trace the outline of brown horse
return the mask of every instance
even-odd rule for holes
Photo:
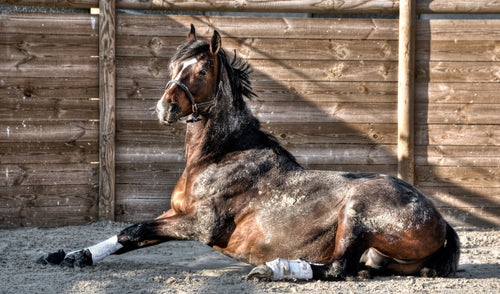
[[[410,184],[388,175],[306,170],[271,136],[261,131],[258,119],[249,111],[243,98],[255,96],[249,81],[249,66],[234,56],[231,61],[222,48],[220,36],[216,30],[209,42],[197,40],[193,25],[186,41],[173,56],[170,66],[172,77],[157,105],[159,123],[169,125],[189,116],[186,137],[186,167],[173,192],[171,199],[171,209],[156,219],[133,225],[108,240],[87,248],[65,254],[62,250],[42,257],[39,262],[74,266],[91,265],[110,254],[117,254],[171,240],[198,240],[235,259],[258,266],[250,273],[250,277],[272,279],[298,278],[309,279],[342,279],[349,275],[393,274],[435,276],[447,276],[456,272],[459,255],[459,240],[455,232],[426,197]]]

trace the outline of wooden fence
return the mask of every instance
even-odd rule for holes
[[[0,177],[0,227],[71,225],[102,219],[137,221],[155,217],[169,207],[171,192],[184,167],[184,124],[161,128],[157,122],[152,108],[162,93],[167,77],[167,64],[176,47],[184,41],[189,25],[193,23],[201,37],[209,37],[214,28],[223,34],[223,45],[230,53],[234,50],[253,66],[252,83],[259,96],[248,104],[263,124],[263,128],[275,135],[307,168],[399,174],[406,159],[411,171],[404,175],[430,197],[452,223],[488,226],[500,226],[500,129],[498,118],[500,103],[495,94],[500,91],[500,20],[418,20],[415,25],[414,58],[409,58],[408,75],[410,112],[415,116],[408,127],[413,138],[402,143],[398,110],[398,67],[399,23],[397,19],[268,18],[114,14],[114,7],[101,8],[101,15],[67,14],[0,13],[0,50],[1,54],[0,95],[2,111],[0,117],[0,170],[5,171]],[[485,12],[483,1],[467,2],[461,10],[445,1],[417,1],[416,12]],[[150,9],[155,2],[117,0],[116,8]],[[395,12],[399,7],[384,8],[389,1],[369,1],[378,8],[364,10],[370,12]],[[56,2],[67,7],[88,7],[98,5],[98,1],[81,1]],[[363,8],[332,7],[324,8],[330,12],[360,12]],[[248,1],[255,8],[241,7],[240,11],[259,11],[263,9],[260,1]],[[171,9],[187,9],[183,1],[169,1]],[[235,10],[225,1],[206,1],[219,4],[220,10]],[[292,11],[295,6],[285,7],[272,4],[273,11]],[[407,156],[398,155],[398,148],[407,143]],[[301,12],[314,12],[313,0]],[[98,18],[112,17],[105,27]],[[494,3],[488,12],[498,12],[500,6]],[[35,6],[42,1],[16,1]],[[103,83],[104,73],[114,81]],[[99,43],[105,33],[108,41]]]

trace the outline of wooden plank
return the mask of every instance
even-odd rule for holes
[[[97,197],[97,186],[91,185],[54,185],[50,186],[15,186],[3,187],[0,196],[0,208],[10,208],[12,209],[24,207],[68,207],[73,206],[90,207],[95,206]]]
[[[98,0],[0,0],[0,5],[12,5],[39,6],[54,7],[77,8],[89,8],[98,6]]]
[[[394,165],[397,163],[397,159],[395,155],[397,149],[396,145],[373,145],[345,144],[287,144],[283,146],[294,155],[299,162],[305,165],[354,165]]]
[[[496,125],[500,124],[498,120],[498,115],[500,112],[500,104],[481,104],[466,103],[462,104],[416,104],[415,109],[415,114],[419,119],[417,123],[420,124],[466,124],[470,125],[475,124],[483,124]]]
[[[80,142],[77,144],[72,144],[48,142],[41,143],[37,142],[18,142],[0,143],[0,155],[1,153],[0,164],[30,164],[34,163],[51,164],[74,163],[83,163],[98,162],[98,145],[97,141]]]
[[[332,123],[327,124],[318,122],[306,123],[284,122],[274,122],[276,123],[263,124],[262,129],[278,138],[281,143],[311,143],[324,144],[335,143],[339,144],[344,143],[373,144],[371,143],[384,144],[396,144],[396,124],[356,123],[348,123],[344,122]],[[144,121],[140,122],[134,121],[119,120],[117,123],[117,144],[125,147],[129,144],[163,144],[167,143],[175,145],[184,144],[185,138],[185,130],[186,124],[178,123],[169,127],[163,126],[156,121]]]
[[[250,64],[255,71],[251,74],[251,81],[288,81],[292,80],[303,81],[338,81],[393,82],[397,81],[397,63],[389,61],[317,61],[303,60],[299,61],[295,60],[253,60]],[[157,58],[131,59],[124,59],[122,58],[117,61],[117,78],[127,78],[131,79],[148,78],[161,79],[166,82],[169,78],[168,71],[169,60]]]
[[[395,145],[378,145],[372,144],[368,145],[352,144],[300,144],[288,143],[283,146],[289,151],[301,162],[308,164],[389,164],[395,164],[396,160],[395,153],[396,149]],[[158,143],[151,146],[153,144],[128,144],[118,149],[117,162],[122,163],[185,163],[184,150],[184,146],[179,144],[171,144],[167,145]]]
[[[496,19],[484,20],[471,20],[461,19],[451,20],[436,19],[432,20],[418,20],[416,23],[416,41],[431,40],[435,41],[440,40],[462,40],[460,41],[471,40],[481,41],[488,40],[500,40],[500,20]]]
[[[426,165],[437,166],[454,166],[489,167],[494,167],[498,166],[500,150],[500,146],[480,146],[474,145],[472,146],[417,146],[415,154],[416,160],[416,164],[422,166]]]
[[[35,227],[44,227],[65,226],[86,224],[90,222],[96,221],[96,211],[95,206],[89,207],[83,207],[79,205],[64,207],[59,206],[51,207],[36,207],[26,206],[21,209],[17,208],[0,208],[0,228],[13,228],[30,226]]]
[[[452,226],[459,226],[488,227],[488,228],[500,226],[500,221],[498,217],[500,214],[500,210],[498,207],[494,208],[487,208],[481,209],[473,207],[471,208],[465,208],[459,209],[451,206],[449,207],[444,207],[440,209],[441,212],[447,220]]]
[[[151,9],[193,11],[227,11],[250,12],[282,12],[305,13],[393,13],[397,11],[397,0],[374,0],[370,1],[358,0],[354,0],[347,2],[329,2],[313,0],[289,1],[248,1],[240,4],[233,1],[225,0],[214,0],[198,2],[184,1],[164,1],[144,0],[140,1],[130,0],[119,0],[117,4],[117,8],[136,9]]]
[[[398,109],[397,113],[398,129],[398,146],[397,150],[398,166],[398,177],[412,184],[414,180],[414,84],[415,58],[414,54],[415,34],[414,30],[416,17],[415,0],[400,1],[399,18],[398,77]]]
[[[335,102],[388,102],[395,103],[397,100],[397,86],[396,82],[342,82],[320,81],[253,81],[252,88],[259,95],[253,100],[278,101],[301,101],[322,102],[326,101]],[[117,79],[117,99],[151,99],[152,107],[162,95],[164,87],[166,83],[166,79],[157,79],[145,78],[133,79],[123,76]],[[423,88],[421,91],[423,97],[425,90],[431,91],[432,90]],[[476,89],[486,91],[486,89],[477,87]]]
[[[500,82],[500,62],[426,62],[420,61],[416,63],[416,81],[419,82],[494,82]]]
[[[192,11],[224,11],[247,12],[266,12],[315,13],[396,13],[399,8],[399,1],[393,0],[384,0],[366,1],[358,0],[346,2],[327,2],[314,0],[300,1],[275,1],[271,2],[263,1],[247,1],[241,5],[235,5],[234,1],[224,0],[215,0],[199,2],[180,1],[130,0],[118,0],[116,6],[120,9],[133,9],[137,10],[150,9],[177,11],[181,10]],[[500,6],[497,1],[491,0],[468,0],[456,2],[451,2],[447,0],[423,0],[417,2],[417,13],[500,13]],[[86,8],[97,7],[98,0],[5,0],[1,0],[0,4],[9,4],[35,6],[63,7],[74,8]]]
[[[0,81],[0,96],[8,98],[29,99],[55,99],[63,97],[65,100],[76,99],[88,99],[98,97],[98,81],[97,77],[87,78],[50,78],[40,77],[36,78],[32,77],[2,77]]]
[[[71,78],[95,78],[98,72],[97,65],[97,58],[91,57],[56,56],[33,58],[29,55],[21,58],[13,59],[6,56],[0,56],[0,64],[2,64],[3,70],[3,75],[8,77],[45,78],[51,77],[56,78],[70,77]]]
[[[426,195],[431,198],[437,207],[448,207],[450,206],[458,208],[477,207],[477,208],[486,207],[500,207],[500,188],[490,187],[459,187],[461,186],[451,187],[422,187],[420,190]]]
[[[0,52],[5,52],[11,58],[19,59],[28,56],[35,58],[50,56],[98,56],[98,40],[96,35],[39,35],[18,33],[14,34],[1,32],[0,35]]]
[[[500,169],[498,166],[494,167],[457,167],[435,166],[416,166],[416,174],[415,181],[418,186],[433,187],[445,187],[449,186],[466,187],[500,187]]]
[[[285,43],[281,39],[263,38],[224,38],[222,43],[225,50],[232,53],[236,50],[238,56],[248,60],[261,59],[336,60],[397,60],[397,41],[371,40],[346,40],[324,39],[289,39]],[[139,36],[123,36],[117,40],[117,56],[124,57],[168,57],[173,55],[176,51],[178,46],[186,42],[186,37],[169,37]]]
[[[319,122],[327,123],[330,122],[339,122],[344,121],[352,123],[396,123],[396,103],[341,103],[333,102],[309,103],[301,101],[297,102],[273,102],[249,101],[248,106],[259,120],[263,123],[268,123],[289,121],[292,114],[294,123]],[[148,101],[130,99],[122,100],[117,106],[117,111],[116,115],[118,120],[136,120],[141,121],[156,120],[154,111],[151,107],[152,103]]]
[[[116,221],[137,222],[153,219],[160,215],[164,212],[170,209],[170,198],[155,198],[151,199],[147,198],[141,198],[137,199],[134,197],[128,197],[117,200],[116,217]]]
[[[427,41],[423,40],[416,43],[416,61],[463,61],[465,55],[467,61],[471,62],[474,61],[500,61],[500,40],[460,40],[457,39],[453,40],[435,40]]]
[[[392,19],[314,18],[273,18],[196,16],[174,15],[149,15],[147,16],[118,14],[117,19],[117,35],[121,36],[125,35],[152,36],[156,37],[167,36],[186,37],[191,23],[196,27],[197,36],[201,38],[209,38],[212,34],[214,29],[220,29],[221,37],[254,38],[291,38],[314,39],[345,39],[350,40],[354,39],[363,40],[398,40],[398,20]]]
[[[2,33],[14,33],[33,34],[38,35],[42,34],[69,35],[98,35],[98,17],[90,14],[77,14],[69,13],[65,14],[55,13],[17,13],[9,12],[7,13],[0,13],[0,25],[2,28]],[[64,22],[64,26],[60,25]]]
[[[277,123],[263,124],[262,129],[277,137],[279,141],[285,144],[305,144],[309,143],[320,144],[345,144],[349,143],[368,144],[376,143],[379,144],[396,144],[396,136],[397,124],[361,124],[340,122],[327,124],[318,122],[306,123],[298,123],[276,122]]]
[[[27,121],[7,122],[0,121],[0,142],[6,143],[19,142],[35,142],[39,143],[44,142],[60,142],[68,144],[93,141],[97,141],[98,131],[98,122],[80,121],[54,121],[42,122],[44,121],[31,122]]]
[[[139,163],[116,163],[116,184],[128,184],[151,185],[175,185],[182,174],[185,167],[185,163]]]
[[[498,103],[498,94],[500,91],[500,83],[482,83],[478,82],[472,83],[430,83],[422,82],[420,83],[416,83],[416,91],[415,95],[416,103],[443,103],[470,104],[487,103],[491,104]]]
[[[6,187],[23,185],[28,186],[42,185],[43,186],[70,185],[93,185],[97,183],[97,166],[94,164],[73,164],[0,164],[0,171],[4,171],[0,175],[0,186]]]
[[[115,214],[115,136],[116,124],[115,112],[116,104],[115,100],[116,90],[115,39],[115,0],[99,0],[99,7],[99,95],[100,101],[99,154],[99,192],[98,215],[99,220],[114,220]]]
[[[500,128],[496,125],[453,125],[449,124],[445,125],[440,124],[436,125],[432,124],[432,125],[415,125],[416,137],[415,141],[416,145],[453,145],[476,146],[486,145],[491,146],[496,146],[500,145]]]
[[[9,121],[17,121],[22,120],[26,123],[31,123],[39,121],[58,120],[56,121],[69,120],[73,121],[92,120],[97,120],[99,112],[99,101],[79,99],[39,99],[31,97],[27,98],[23,97],[23,99],[15,98],[4,98],[0,107],[0,119],[6,123]]]
[[[417,9],[418,13],[464,13],[468,14],[481,13],[500,13],[500,2],[493,0],[463,0],[459,1],[437,0],[418,0],[417,3]]]

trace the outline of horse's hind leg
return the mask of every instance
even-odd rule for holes
[[[364,229],[358,220],[359,215],[363,209],[363,204],[360,203],[354,200],[349,200],[341,210],[338,217],[338,225],[335,240],[335,246],[333,260],[329,267],[320,278],[330,280],[340,280],[345,279],[346,276],[354,276],[358,274],[358,270],[361,257],[368,247],[365,241]]]

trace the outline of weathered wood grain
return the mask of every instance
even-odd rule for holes
[[[478,146],[484,145],[493,146],[498,146],[500,143],[500,128],[496,125],[468,125],[446,124],[434,124],[430,125],[416,125],[415,128],[416,133],[415,144],[418,145],[449,145]]]
[[[449,103],[478,104],[483,103],[494,104],[498,103],[498,94],[500,90],[500,83],[480,83],[482,82],[464,83],[457,82],[451,83],[429,83],[421,82],[416,84],[416,91],[415,95],[416,103]]]
[[[500,146],[482,146],[478,145],[466,146],[460,146],[453,145],[449,146],[416,146],[416,164],[423,166],[451,166],[474,167],[498,167],[498,154],[500,154]]]
[[[274,81],[252,81],[252,87],[258,96],[253,100],[262,101],[273,101],[277,102],[294,101],[303,101],[307,103],[326,102],[368,102],[393,103],[397,101],[397,86],[396,82],[358,82],[354,81],[350,82],[324,81]],[[163,93],[166,79],[141,78],[134,79],[128,78],[124,75],[116,80],[119,87],[117,90],[117,99],[122,100],[132,99],[149,100],[152,108]],[[438,95],[438,94],[450,96],[459,94],[460,86],[452,85],[440,85],[443,87],[448,87],[451,91],[445,92],[440,89],[436,89],[436,94],[434,94],[433,89],[422,86],[420,92],[422,97],[427,97],[426,95]],[[480,100],[483,95],[494,95],[483,87],[478,86],[476,88],[478,92],[483,92],[476,95]],[[449,100],[457,98],[448,97]]]
[[[498,119],[500,112],[500,104],[485,104],[464,103],[460,104],[417,104],[415,110],[415,114],[418,118],[417,124],[463,124],[472,125],[476,124],[485,125],[496,125],[500,124]]]
[[[2,29],[2,33],[18,33],[40,35],[40,34],[73,35],[98,35],[98,16],[87,14],[64,14],[64,19],[61,18],[62,15],[58,13],[10,13],[0,13],[0,22]]]
[[[84,164],[76,163],[74,164],[0,164],[0,171],[4,171],[0,175],[0,186],[5,187],[24,185],[25,186],[33,186],[37,185],[46,186],[69,185],[93,185],[97,182],[98,170],[97,165],[93,164]]]
[[[43,99],[23,96],[23,99],[15,98],[3,98],[0,107],[0,120],[5,122],[22,120],[26,123],[30,123],[38,121],[54,121],[69,120],[73,121],[96,120],[99,118],[99,101],[84,99],[67,99],[63,98],[55,99]]]
[[[398,70],[398,96],[397,111],[398,133],[398,146],[397,150],[398,166],[398,177],[412,184],[414,181],[414,106],[415,52],[415,23],[416,19],[415,0],[408,0],[400,2],[399,17]]]
[[[416,63],[416,81],[421,82],[495,82],[496,83],[500,81],[500,62],[426,62],[420,61]]]
[[[416,38],[417,42],[424,40],[438,40],[453,41],[458,40],[462,41],[467,40],[481,41],[488,40],[499,40],[500,34],[500,20],[496,19],[473,20],[461,19],[452,20],[438,19],[432,20],[418,20],[416,24]]]
[[[115,0],[99,0],[99,50],[99,106],[100,114],[99,123],[99,191],[98,214],[99,220],[114,220],[115,214],[115,156],[116,148],[115,144],[116,122],[116,76],[115,53]]]
[[[82,141],[77,143],[76,142],[71,144],[59,142],[60,143],[50,142],[16,142],[0,143],[0,155],[1,153],[0,164],[29,164],[33,163],[52,164],[75,163],[88,163],[98,161],[98,140],[86,142]]]
[[[267,101],[249,101],[248,106],[256,116],[263,123],[267,123],[289,121],[291,113],[297,112],[292,119],[296,123],[322,122],[324,123],[345,121],[355,123],[397,123],[395,108],[397,107],[395,103],[383,103],[357,102],[353,103],[345,102],[325,102],[311,103],[303,101],[277,102]],[[122,100],[117,106],[117,120],[136,120],[141,121],[152,120],[156,120],[154,111],[150,106],[155,104],[144,100],[127,99],[129,100]]]
[[[98,99],[98,80],[96,77],[88,78],[69,78],[65,77],[61,78],[31,77],[7,77],[3,76],[1,79],[0,88],[0,97],[11,98],[17,98],[19,101],[29,99],[60,99],[64,98],[65,100],[78,99]]]
[[[285,42],[281,39],[251,38],[225,38],[222,43],[225,50],[232,53],[236,50],[237,55],[248,60],[259,59],[293,59],[326,60],[397,60],[397,41],[373,40],[337,40],[333,38],[327,39],[289,39]],[[124,36],[117,40],[117,56],[124,57],[169,57],[174,54],[179,44],[186,42],[186,37],[177,37],[135,36]]]
[[[31,122],[26,120],[24,121],[10,121],[8,122],[0,121],[0,142],[6,143],[19,142],[34,142],[38,143],[43,142],[60,142],[68,144],[93,141],[97,141],[98,127],[98,122],[80,121],[43,121]]]
[[[57,78],[69,77],[70,78],[96,78],[98,71],[98,61],[96,57],[63,56],[33,57],[29,55],[27,56],[11,59],[6,56],[0,56],[0,64],[3,64],[2,75],[9,77],[44,78],[50,77]]]
[[[360,0],[344,2],[314,0],[300,1],[246,1],[240,4],[233,1],[226,0],[196,1],[165,1],[143,0],[139,1],[135,0],[118,0],[116,6],[121,9],[153,9],[177,11],[177,10],[198,11],[225,11],[248,12],[279,12],[302,13],[396,13],[399,8],[399,1],[393,0],[386,0],[366,1]],[[497,1],[491,0],[468,0],[456,2],[451,2],[448,0],[423,0],[417,2],[417,13],[500,13],[500,6]],[[97,7],[98,0],[12,0],[1,0],[0,3],[6,4],[59,7],[84,8]]]
[[[214,29],[218,29],[223,37],[252,38],[290,38],[313,39],[346,39],[397,40],[397,20],[391,19],[377,19],[325,18],[266,18],[244,17],[218,17],[171,15],[167,16],[157,15],[149,15],[145,17],[138,15],[130,15],[118,14],[117,19],[117,35],[155,36],[156,37],[165,36],[186,37],[191,23],[196,26],[197,37],[206,38],[211,36]]]
[[[438,166],[416,166],[416,173],[415,182],[418,186],[435,187],[492,187],[496,188],[500,187],[500,167],[497,166],[493,167],[460,167]]]
[[[29,55],[32,58],[51,56],[98,56],[98,39],[96,35],[56,35],[48,34],[40,35],[20,33],[15,34],[2,32],[0,35],[0,52],[4,52],[12,59],[24,58]]]
[[[393,82],[397,81],[397,63],[389,61],[339,61],[291,60],[255,60],[251,62],[254,71],[251,76],[251,81],[288,81],[292,80],[301,81],[340,81]],[[121,59],[117,61],[117,78],[124,78],[126,73],[127,78],[139,79],[137,78],[148,78],[161,79],[166,81],[170,78],[168,75],[168,69],[169,59],[148,58],[146,59]]]

